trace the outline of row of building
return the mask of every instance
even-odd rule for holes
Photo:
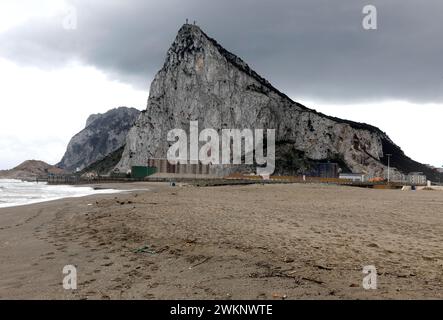
[[[362,173],[347,173],[341,172],[339,165],[336,163],[321,163],[317,165],[316,176],[324,178],[336,178],[350,180],[354,182],[374,182],[383,181],[387,180],[387,177],[376,177]],[[398,182],[416,185],[424,185],[427,183],[427,179],[426,175],[421,172],[412,172],[406,175],[397,176],[390,180],[393,182]]]
[[[172,176],[191,177],[196,176],[217,177],[225,175],[229,170],[228,166],[223,166],[205,165],[200,162],[197,164],[172,164],[166,159],[148,159],[148,167],[132,167],[132,177],[142,178],[154,174],[158,176]],[[342,173],[338,163],[319,163],[313,171],[308,175],[323,178],[331,178],[349,180],[355,182],[379,182],[386,181],[388,177],[375,177],[362,173]],[[397,176],[391,179],[392,182],[398,182],[415,185],[425,185],[427,182],[427,177],[421,172],[412,172],[407,175]]]
[[[416,185],[425,185],[427,182],[427,176],[420,172],[412,172],[407,175],[402,175],[401,179],[391,179],[392,182],[398,182]],[[363,173],[340,173],[339,176],[340,179],[352,180],[354,182],[374,182],[385,180],[384,178],[374,178],[367,175]]]

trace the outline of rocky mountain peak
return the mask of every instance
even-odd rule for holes
[[[164,69],[173,68],[181,63],[184,60],[191,58],[197,54],[204,52],[205,45],[207,45],[207,38],[203,32],[198,26],[188,24],[184,24],[180,29],[175,39],[167,53]]]
[[[71,171],[81,170],[95,162],[101,160],[109,154],[120,148],[124,145],[127,133],[133,125],[141,112],[135,108],[119,107],[110,110],[103,114],[94,114],[88,117],[86,123],[86,127],[72,138],[68,145],[66,152],[61,161],[58,165],[62,168]]]
[[[91,114],[87,119],[86,123],[85,128],[92,124],[93,122],[99,118],[100,118],[101,114]]]
[[[244,61],[236,55],[227,50],[214,39],[209,37],[198,25],[184,24],[179,30],[175,40],[168,51],[164,68],[168,68],[175,67],[183,61],[187,61],[196,57],[203,57],[209,54],[217,53],[234,66],[255,79],[262,85],[270,89],[292,101],[292,100],[270,84],[267,80],[262,77],[256,72]]]
[[[256,89],[265,92],[271,92],[278,95],[289,103],[302,110],[315,113],[335,121],[348,124],[355,128],[370,130],[375,132],[382,133],[378,128],[365,123],[360,123],[343,119],[337,118],[322,114],[299,103],[294,101],[275,87],[267,80],[261,76],[255,71],[243,60],[235,54],[226,49],[214,39],[208,36],[199,26],[191,24],[184,24],[179,30],[174,42],[172,44],[167,53],[167,57],[164,65],[163,70],[173,69],[180,65],[183,61],[188,63],[192,61],[197,64],[197,68],[201,65],[205,57],[216,54],[223,58],[226,62],[230,64],[240,71],[253,79],[257,82]]]
[[[329,161],[339,162],[344,170],[355,172],[363,172],[376,176],[385,176],[387,169],[387,154],[396,153],[396,160],[391,175],[413,171],[425,171],[422,165],[405,156],[401,149],[392,142],[387,135],[376,127],[324,115],[295,102],[278,90],[251,68],[239,57],[225,49],[213,39],[206,35],[198,26],[185,24],[180,29],[166,56],[164,66],[156,75],[151,85],[147,107],[128,134],[124,151],[117,167],[122,170],[127,170],[133,165],[146,165],[148,158],[165,158],[169,145],[166,137],[169,130],[179,128],[188,131],[190,120],[199,121],[199,129],[212,128],[218,130],[225,128],[271,128],[276,130],[276,142],[277,172],[287,174],[301,174],[309,171],[315,163]]]

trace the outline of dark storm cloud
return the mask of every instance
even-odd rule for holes
[[[338,103],[390,99],[400,99],[415,102],[443,102],[443,40],[443,2],[439,0],[314,0],[268,1],[239,0],[233,1],[181,0],[148,1],[94,0],[71,0],[78,12],[78,29],[74,31],[64,30],[61,26],[61,18],[32,21],[0,35],[0,54],[19,63],[48,67],[58,67],[73,59],[92,65],[106,72],[113,78],[145,88],[164,61],[165,54],[177,31],[187,18],[198,23],[207,34],[216,39],[226,48],[246,60],[251,66],[284,92],[294,97],[313,98]],[[378,30],[367,31],[362,28],[362,8],[368,4],[376,5],[378,12]]]

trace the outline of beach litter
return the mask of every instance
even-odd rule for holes
[[[287,295],[286,294],[274,293],[273,292],[272,297],[275,299],[279,299],[283,300],[287,299]]]
[[[141,247],[134,250],[134,253],[147,253],[153,255],[157,254],[157,252],[156,251],[151,249],[148,245]]]
[[[211,259],[213,257],[208,257],[204,259],[200,262],[193,265],[189,267],[189,271],[190,270],[196,267],[205,263]]]

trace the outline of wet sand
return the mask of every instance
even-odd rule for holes
[[[258,185],[197,188],[191,186],[173,187],[159,183],[138,183],[134,184],[103,186],[138,189],[129,193],[89,196],[84,198],[66,199],[20,207],[0,209],[0,299],[7,299],[302,299],[443,299],[443,191],[418,191],[378,190],[322,185]],[[76,265],[78,273],[78,290],[64,291],[62,269],[66,265]],[[375,265],[378,273],[378,289],[365,291],[362,286],[364,265]]]

